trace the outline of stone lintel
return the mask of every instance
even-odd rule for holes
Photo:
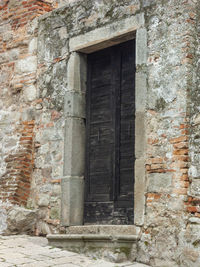
[[[69,42],[69,48],[71,52],[73,51],[77,51],[86,53],[90,53],[111,46],[121,43],[123,41],[133,39],[135,31],[144,26],[144,14],[142,13],[125,19],[120,21],[120,24],[118,21],[100,28],[93,30],[82,35],[76,36],[77,37],[72,37]]]

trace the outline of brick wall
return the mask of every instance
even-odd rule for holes
[[[34,119],[29,108],[33,105],[36,98],[36,78],[37,60],[36,56],[37,44],[37,17],[45,13],[50,11],[59,4],[55,1],[40,1],[36,0],[20,1],[10,1],[2,0],[0,3],[0,79],[1,109],[0,113],[1,119],[1,136],[2,144],[0,192],[0,199],[6,201],[16,204],[22,205],[26,205],[30,192],[31,178],[34,165]]]
[[[8,155],[5,159],[6,165],[6,170],[5,174],[1,177],[0,184],[0,199],[5,201],[8,200],[13,204],[26,205],[30,192],[31,176],[34,164],[33,160],[35,155],[33,155],[34,151],[33,143],[34,135],[33,131],[34,127],[34,121],[23,121],[18,127],[20,137],[19,142],[18,148],[16,152]]]

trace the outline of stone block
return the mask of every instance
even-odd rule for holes
[[[148,89],[147,102],[147,109],[152,109],[154,110],[158,105],[159,101],[158,103],[159,100],[157,95],[156,92],[151,89],[149,91]]]
[[[164,192],[169,192],[171,191],[172,179],[172,174],[170,173],[153,173],[148,175],[148,192],[159,192],[157,193]]]
[[[64,113],[66,117],[70,117],[85,118],[85,94],[82,94],[77,92],[71,91],[67,91],[65,94],[65,98]]]
[[[60,196],[61,194],[61,188],[60,184],[54,184],[52,188],[52,192],[51,195],[54,196]]]
[[[138,236],[130,235],[117,235],[111,236],[113,235],[93,234],[74,234],[70,235],[66,234],[59,235],[54,234],[54,235],[47,235],[49,245],[62,248],[67,250],[81,253],[85,253],[87,255],[91,254],[97,257],[102,257],[106,258],[110,261],[116,262],[120,262],[130,260],[135,260],[137,252],[137,242]]]
[[[200,176],[199,172],[198,171],[198,166],[191,165],[189,169],[189,174],[191,178],[199,178]]]
[[[0,234],[1,234],[6,230],[7,226],[7,218],[6,209],[5,209],[1,207],[0,208]]]
[[[189,223],[191,224],[188,224],[186,231],[186,236],[187,240],[188,240],[194,244],[196,243],[197,245],[199,244],[200,236],[200,224],[193,223]]]
[[[191,217],[190,219],[189,217],[189,222],[193,223],[194,224],[199,224],[200,226],[200,218],[196,217]]]
[[[194,197],[200,197],[200,179],[193,179],[191,185],[190,184],[190,189],[189,194]]]
[[[68,40],[67,27],[64,26],[62,21],[60,20],[61,16],[57,16],[55,19],[50,18],[47,20],[40,21],[39,25],[38,46],[38,62],[41,63],[50,64],[48,63],[53,63],[54,59],[58,58],[65,57],[68,55]],[[58,26],[56,30],[55,28],[57,23]]]
[[[0,62],[3,63],[11,61],[17,60],[19,56],[19,50],[17,49],[14,49],[10,50],[8,52],[2,53],[0,55]]]
[[[140,73],[136,73],[136,112],[144,112],[146,107],[146,103],[147,87],[147,78],[145,73],[139,72]]]
[[[36,99],[36,87],[34,85],[30,85],[24,88],[24,97],[26,101],[32,101]]]
[[[147,7],[152,6],[156,4],[156,0],[143,0],[143,7]]]
[[[65,25],[63,28],[62,26],[59,30],[59,35],[60,39],[66,39],[68,36],[67,28]]]
[[[145,194],[146,190],[145,179],[145,159],[143,158],[139,159],[136,159],[135,164],[135,177],[134,196],[134,223],[137,225],[142,225],[144,222],[145,201]]]
[[[35,56],[30,56],[28,57],[17,61],[15,67],[15,71],[18,73],[24,73],[35,72],[37,68],[37,57]]]
[[[33,38],[30,42],[29,45],[28,50],[30,54],[31,54],[37,51],[37,38]]]
[[[42,194],[44,195],[41,194],[38,201],[38,206],[43,207],[48,207],[50,199],[49,195],[47,194]]]
[[[34,232],[37,215],[37,210],[32,210],[26,209],[22,207],[19,207],[15,206],[17,207],[12,207],[12,209],[8,212],[7,217],[7,225],[6,234],[15,234],[32,233]]]
[[[147,62],[147,32],[145,28],[140,28],[142,29],[138,29],[136,33],[136,65],[140,65],[148,63]]]
[[[85,92],[86,90],[87,69],[86,56],[82,54],[76,53],[72,53],[70,57],[68,62],[67,73],[67,77],[68,87],[67,87],[69,91],[81,91]]]
[[[138,158],[143,157],[144,155],[145,147],[146,143],[145,134],[145,116],[143,112],[136,112],[135,123],[135,157]]]
[[[35,112],[34,108],[30,107],[31,108],[24,109],[24,110],[21,116],[23,122],[24,121],[30,121],[35,119]]]
[[[61,192],[62,190],[61,197],[61,221],[62,225],[66,226],[75,225],[82,225],[83,223],[83,214],[84,194],[84,181],[83,177],[64,177],[61,181]]]
[[[75,118],[67,118],[65,122],[65,136],[64,157],[64,176],[83,176],[85,168],[85,125],[84,120]]]

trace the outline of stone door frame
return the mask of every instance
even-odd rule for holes
[[[134,225],[143,225],[144,221],[145,205],[145,151],[146,145],[145,122],[146,95],[147,89],[146,72],[147,50],[147,33],[144,24],[144,14],[142,13],[107,25],[103,27],[92,30],[84,34],[73,37],[69,40],[69,45],[70,57],[68,62],[67,77],[68,87],[65,96],[65,105],[64,112],[65,116],[64,159],[64,164],[63,177],[61,181],[61,222],[63,226],[79,225],[83,224],[84,188],[85,152],[85,99],[87,72],[87,54],[107,47],[112,46],[131,39],[136,38],[136,85],[135,83],[136,97],[135,128],[135,174],[134,197]]]

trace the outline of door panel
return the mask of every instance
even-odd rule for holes
[[[110,201],[110,190],[111,184],[113,156],[114,148],[113,135],[114,131],[113,126],[113,112],[111,108],[112,102],[112,71],[111,67],[112,65],[110,49],[96,53],[95,53],[88,56],[88,79],[87,102],[87,118],[86,122],[87,132],[86,179],[86,201],[89,203],[85,205],[85,211],[88,204],[90,206],[91,214],[95,207],[94,201]],[[99,203],[98,208],[100,209],[100,205]],[[96,211],[98,214],[98,209]]]
[[[135,105],[135,92],[134,88],[135,78],[135,39],[110,48],[88,55],[88,69],[87,92],[86,139],[87,146],[86,149],[86,181],[84,217],[85,223],[128,224],[133,223],[133,212],[134,172],[134,139],[135,131],[134,127]]]
[[[119,191],[118,200],[127,200],[126,206],[127,204],[131,207],[133,199],[134,181],[133,177],[134,171],[134,136],[135,106],[135,91],[133,86],[135,83],[135,76],[133,64],[135,61],[134,51],[129,43],[125,43],[121,48],[121,79],[120,94],[121,98],[120,105],[120,126],[119,159],[119,168],[120,172],[119,179]],[[122,206],[126,204],[123,202]]]

